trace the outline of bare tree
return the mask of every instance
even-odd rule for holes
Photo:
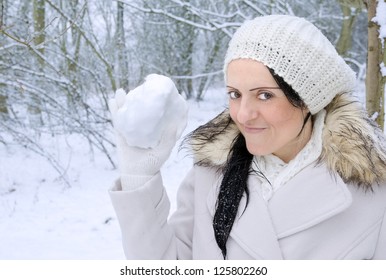
[[[381,74],[381,64],[386,65],[385,37],[382,42],[379,36],[380,25],[372,19],[376,17],[382,17],[386,16],[377,14],[377,9],[378,1],[385,1],[383,0],[368,0],[366,2],[368,13],[368,52],[367,61],[366,84],[366,104],[369,114],[375,119],[382,129],[384,128],[384,117],[385,113],[384,104],[385,101],[384,96],[386,77]]]
[[[53,1],[49,0],[31,3],[26,0],[15,0],[10,10],[9,25],[1,29],[2,43],[0,47],[0,95],[5,95],[7,99],[9,117],[2,118],[0,124],[1,136],[0,142],[6,143],[16,143],[47,158],[60,171],[60,163],[41,146],[38,135],[61,135],[69,133],[76,133],[85,137],[89,142],[89,150],[100,149],[114,165],[109,154],[108,147],[114,146],[106,129],[110,122],[107,116],[107,103],[108,95],[115,90],[115,78],[113,72],[113,64],[103,51],[106,46],[101,43],[103,38],[97,38],[94,32],[93,22],[88,14],[88,1]],[[27,123],[25,108],[36,109],[45,125],[40,126],[31,126],[36,122],[32,119]],[[8,135],[7,141],[1,138],[4,134]],[[110,45],[115,43],[107,41]],[[45,18],[45,24],[41,24]]]
[[[0,114],[4,116],[7,116],[8,114],[7,101],[7,96],[5,92],[5,86],[0,84]],[[2,30],[6,25],[6,12],[8,3],[7,0],[1,0],[0,15],[0,30]]]
[[[45,12],[45,0],[34,0],[33,3],[33,19],[34,33],[33,41],[35,46],[41,54],[44,54],[45,50],[45,45],[44,47],[45,39],[45,34],[46,22],[45,17],[46,19]],[[38,62],[39,60],[40,65],[44,65],[44,60],[41,59],[41,57],[38,57]]]
[[[38,71],[44,72],[45,65],[43,57],[44,56],[45,48],[44,44],[45,42],[45,29],[46,25],[45,14],[45,0],[33,0],[33,13],[32,17],[33,21],[34,33],[33,39],[34,47],[40,55],[35,56],[37,63]],[[43,124],[41,113],[41,102],[40,97],[35,95],[31,95],[30,104],[29,102],[28,109],[31,126],[39,126]],[[44,81],[39,81],[40,84],[43,85]]]
[[[126,44],[124,24],[124,9],[125,7],[122,2],[117,1],[117,8],[116,31],[117,52],[118,60],[117,58],[118,69],[117,74],[119,78],[119,87],[123,88],[128,89],[128,61],[126,53]]]
[[[354,25],[358,15],[364,7],[363,0],[339,0],[339,4],[340,4],[343,15],[342,26],[340,34],[339,39],[336,45],[336,48],[339,54],[346,57],[348,51],[352,48],[352,42]]]

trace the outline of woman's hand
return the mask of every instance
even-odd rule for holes
[[[109,100],[109,108],[116,133],[116,141],[122,187],[124,190],[129,189],[134,189],[142,185],[159,172],[160,168],[167,159],[186,126],[188,108],[186,102],[178,92],[174,84],[168,77],[153,74],[148,76],[143,84],[131,91],[126,95],[122,89],[117,90],[115,98]]]

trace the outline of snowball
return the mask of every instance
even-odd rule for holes
[[[125,97],[124,104],[119,108],[117,112],[115,125],[117,130],[124,136],[129,146],[134,146],[142,148],[153,148],[159,144],[162,135],[166,128],[172,124],[177,128],[177,137],[180,137],[186,125],[187,119],[187,112],[188,108],[186,102],[179,93],[172,80],[168,77],[156,74],[152,74],[147,76],[144,83],[128,93]]]

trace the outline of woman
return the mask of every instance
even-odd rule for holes
[[[176,124],[166,129],[159,145],[150,149],[131,147],[118,135],[121,177],[110,193],[121,226],[125,253],[130,259],[386,259],[386,151],[384,135],[367,116],[363,108],[351,95],[355,88],[355,75],[326,38],[315,26],[303,19],[284,15],[274,15],[256,18],[243,24],[231,39],[225,59],[224,70],[229,100],[229,108],[210,122],[194,131],[188,136],[187,141],[194,153],[195,163],[183,182],[178,193],[177,209],[168,221],[169,205],[159,170],[178,137],[177,129],[181,116],[176,116]],[[121,105],[117,98],[109,102],[114,121]]]

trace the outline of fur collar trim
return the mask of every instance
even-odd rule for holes
[[[372,184],[386,182],[386,137],[373,121],[369,119],[365,110],[358,100],[347,94],[341,94],[336,96],[330,104],[325,108],[327,113],[323,130],[322,151],[317,163],[323,163],[334,173],[338,173],[343,180],[347,183],[352,183],[367,188],[371,188]],[[225,166],[234,138],[240,133],[235,123],[230,118],[228,110],[225,110],[215,118],[197,129],[187,136],[186,140],[191,147],[193,151],[195,163],[202,166],[206,166],[215,167],[220,169]]]

